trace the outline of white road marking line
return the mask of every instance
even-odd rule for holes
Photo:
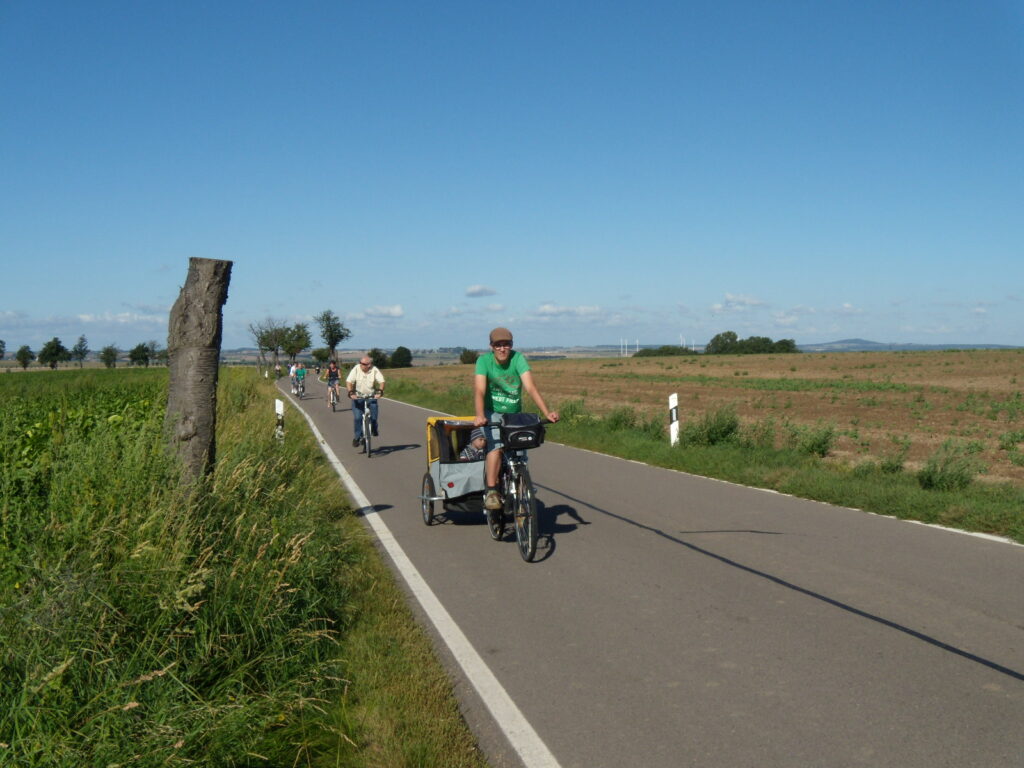
[[[524,764],[533,768],[561,768],[558,762],[419,573],[373,506],[329,446],[305,409],[293,404],[306,420],[325,455],[393,561],[404,580],[502,731]]]

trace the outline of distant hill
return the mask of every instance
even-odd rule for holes
[[[816,344],[798,344],[798,349],[802,352],[831,352],[854,351],[931,351],[961,349],[1014,349],[1019,348],[1011,345],[985,344],[927,344],[905,343],[884,343],[861,339],[845,339],[832,342]]]

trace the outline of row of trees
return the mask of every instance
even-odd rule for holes
[[[22,345],[15,353],[13,357],[25,370],[34,361],[54,369],[61,363],[75,361],[81,368],[91,351],[86,338],[83,334],[69,350],[58,337],[54,337],[43,345],[37,353],[27,345]],[[167,350],[159,348],[155,340],[138,344],[128,352],[129,364],[148,367],[151,362],[167,363]],[[114,368],[121,355],[120,350],[112,344],[104,347],[97,353],[97,358],[108,368]],[[0,338],[0,361],[6,356],[6,342]]]
[[[250,324],[249,329],[259,353],[260,368],[278,367],[282,354],[288,362],[294,362],[299,354],[308,349],[316,363],[325,364],[331,360],[338,362],[337,347],[353,334],[333,311],[327,309],[313,317],[320,330],[321,338],[325,346],[312,349],[312,337],[307,323],[287,324],[269,317],[263,321]],[[378,368],[412,366],[412,352],[407,348],[399,345],[390,356],[378,348],[371,349],[368,354]]]
[[[799,353],[794,339],[783,339],[775,341],[767,337],[753,336],[740,340],[734,331],[726,331],[713,337],[704,350],[705,354],[747,354],[770,353]]]

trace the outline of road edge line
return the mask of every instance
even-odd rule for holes
[[[421,607],[518,756],[526,766],[541,768],[562,768],[557,760],[433,592],[394,537],[390,530],[328,444],[305,409],[290,403],[305,419],[324,454],[367,521]]]

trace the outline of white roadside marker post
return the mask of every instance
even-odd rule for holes
[[[674,446],[678,444],[679,438],[678,409],[678,394],[674,393],[669,396],[669,412],[670,434],[670,445]]]
[[[275,408],[276,418],[275,437],[277,440],[283,442],[284,438],[284,404],[282,400],[275,398]]]

